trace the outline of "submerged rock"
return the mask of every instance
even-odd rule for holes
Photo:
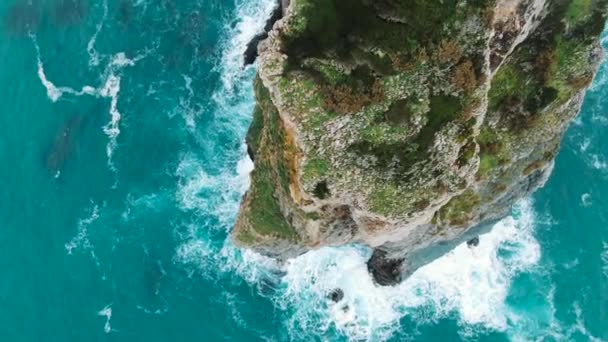
[[[5,16],[4,21],[7,31],[16,35],[25,35],[36,32],[40,23],[41,15],[41,10],[32,4],[32,3],[24,1],[19,1],[10,7]]]
[[[284,9],[288,8],[289,2],[288,0],[277,0],[277,5],[270,17],[266,22],[263,32],[258,34],[247,44],[246,49],[243,55],[243,61],[245,66],[249,65],[254,63],[258,56],[258,46],[260,42],[267,38],[269,33],[272,29],[275,22],[276,22],[282,18],[284,14]]]
[[[320,247],[359,243],[375,249],[367,266],[378,284],[390,286],[478,233],[478,227],[485,227],[508,214],[513,203],[543,185],[549,174],[564,131],[580,109],[585,91],[593,78],[602,57],[599,36],[605,24],[608,0],[487,0],[475,1],[453,0],[293,0],[283,18],[274,24],[267,37],[259,45],[259,65],[255,88],[257,103],[246,142],[255,161],[249,192],[244,196],[233,235],[236,244],[282,260]]]
[[[54,16],[54,20],[56,24],[63,25],[72,25],[79,24],[84,21],[88,13],[89,6],[88,1],[80,0],[58,0],[55,6]]]
[[[402,273],[401,268],[403,261],[402,259],[389,259],[386,252],[379,250],[375,250],[368,262],[368,269],[377,284],[384,286],[391,286],[400,283],[402,279]]]
[[[328,295],[328,298],[332,301],[336,303],[340,302],[344,297],[344,293],[342,289],[336,288]]]
[[[83,115],[74,115],[65,122],[58,131],[53,144],[46,155],[46,166],[55,178],[59,178],[64,168],[67,161],[71,156],[73,152],[75,140],[75,136],[81,128],[83,121]]]
[[[468,241],[467,242],[467,246],[470,247],[477,247],[479,244],[479,237],[476,237]]]

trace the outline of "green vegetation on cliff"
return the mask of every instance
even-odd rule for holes
[[[257,103],[252,124],[248,133],[248,143],[255,156],[256,167],[251,175],[251,191],[247,194],[249,206],[244,213],[244,219],[248,224],[249,229],[242,229],[237,236],[240,241],[248,244],[256,240],[256,236],[267,236],[295,241],[299,237],[287,221],[281,209],[279,198],[289,198],[289,174],[285,153],[290,147],[286,145],[285,133],[277,110],[273,103],[267,90],[258,78],[255,85]]]
[[[449,236],[449,229],[464,229],[503,214],[511,202],[536,188],[554,155],[564,129],[578,109],[581,93],[592,79],[597,63],[598,34],[606,18],[608,0],[579,0],[547,1],[545,10],[536,14],[531,2],[484,0],[292,0],[289,16],[276,29],[263,55],[256,93],[258,104],[247,140],[257,163],[245,207],[241,210],[239,239],[248,245],[262,237],[275,237],[300,243],[329,243],[329,235],[340,243],[389,231],[428,224]],[[369,230],[358,237],[358,229]]]

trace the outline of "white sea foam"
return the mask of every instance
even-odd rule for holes
[[[47,95],[52,102],[56,102],[62,95],[63,91],[55,86],[54,84],[47,79],[44,71],[44,67],[40,59],[38,59],[38,75],[42,83],[47,90]]]
[[[540,247],[532,236],[534,215],[530,204],[526,202],[520,205],[518,214],[500,221],[490,233],[481,236],[479,247],[469,249],[465,243],[443,257],[420,269],[402,284],[394,287],[379,287],[374,284],[367,270],[366,263],[370,251],[359,247],[326,248],[306,254],[287,263],[285,270],[288,274],[282,279],[287,289],[277,301],[282,308],[293,308],[294,312],[290,324],[292,328],[297,327],[322,335],[334,326],[353,340],[385,340],[399,327],[399,320],[406,315],[415,315],[418,322],[433,321],[456,312],[464,325],[479,325],[489,329],[503,331],[507,329],[509,320],[515,319],[515,314],[505,303],[512,277],[537,263],[540,257]],[[327,296],[334,288],[341,288],[346,296],[339,304],[328,303]],[[298,329],[293,329],[294,336],[303,332]]]
[[[104,325],[104,332],[107,333],[114,331],[111,326],[112,310],[111,304],[109,304],[97,313],[99,315],[97,316],[102,316],[106,318],[106,321]]]
[[[596,109],[592,111],[591,120],[594,124],[605,126],[608,125],[608,116],[607,118],[605,109],[606,103],[602,101],[597,105]]]
[[[583,139],[583,140],[580,144],[580,151],[584,153],[584,151],[585,153],[591,144],[591,140],[587,137]]]
[[[91,250],[93,247],[88,237],[88,232],[89,226],[99,218],[99,208],[97,204],[92,204],[92,208],[90,209],[87,217],[79,220],[78,223],[78,232],[69,242],[65,244],[65,248],[68,254],[72,254],[76,249]]]
[[[520,331],[510,339],[517,342],[532,341],[579,341],[604,342],[606,341],[593,335],[588,329],[585,322],[580,304],[576,301],[572,304],[570,313],[573,314],[574,322],[566,323],[557,318],[557,310],[554,303],[556,288],[554,284],[549,291],[546,301],[549,305],[549,327],[538,330],[539,326],[534,326],[535,330],[526,335],[526,332]]]
[[[176,256],[179,261],[196,266],[205,272],[218,269],[224,273],[236,273],[255,286],[262,286],[266,281],[275,282],[276,291],[271,292],[270,297],[282,311],[289,316],[286,320],[287,327],[292,337],[315,339],[337,329],[351,340],[386,340],[399,328],[399,321],[407,315],[419,323],[430,323],[457,314],[463,335],[472,334],[471,326],[506,332],[510,323],[519,320],[518,313],[507,305],[505,301],[513,277],[537,264],[540,258],[540,248],[533,236],[535,216],[528,201],[520,204],[514,214],[498,223],[490,233],[480,236],[480,244],[475,248],[470,248],[463,244],[448,254],[420,269],[402,284],[394,287],[377,287],[368,273],[366,264],[371,252],[363,247],[353,246],[320,249],[291,260],[282,266],[275,261],[247,250],[243,251],[236,249],[228,239],[220,251],[203,240],[190,240],[178,249]],[[344,298],[338,303],[331,302],[326,296],[337,287],[343,290]]]
[[[121,219],[125,222],[138,215],[142,213],[148,214],[151,212],[158,212],[162,210],[166,200],[166,196],[163,191],[137,196],[130,193],[128,194],[124,204],[125,208],[121,215]]]
[[[583,313],[579,303],[574,301],[573,306],[573,310],[576,316],[576,323],[569,331],[569,338],[572,334],[577,332],[583,335],[588,341],[595,342],[605,342],[588,331],[583,318]]]
[[[99,65],[100,61],[99,53],[96,51],[95,46],[96,40],[103,27],[108,15],[108,1],[104,0],[102,5],[103,7],[103,15],[101,20],[96,26],[96,30],[90,39],[87,45],[87,52],[89,56],[89,66],[95,66]]]
[[[608,242],[603,242],[603,251],[601,255],[602,265],[603,274],[607,279],[608,281]]]
[[[223,298],[223,302],[230,310],[231,316],[236,323],[242,328],[246,328],[247,326],[246,320],[242,316],[239,310],[239,306],[244,305],[238,301],[238,298],[235,294],[227,292],[222,293]]]
[[[470,334],[472,325],[499,331],[506,331],[510,322],[519,320],[518,314],[505,303],[512,277],[534,266],[540,260],[540,247],[532,235],[534,216],[529,202],[523,202],[514,215],[498,223],[490,233],[481,236],[479,247],[473,248],[462,245],[443,257],[420,269],[405,282],[395,287],[379,287],[374,284],[367,270],[366,262],[371,252],[366,248],[354,246],[335,248],[326,248],[308,253],[281,266],[275,261],[252,252],[237,250],[228,239],[219,253],[214,247],[199,240],[191,240],[180,247],[176,254],[178,260],[190,264],[194,264],[202,270],[220,269],[224,273],[236,273],[257,287],[268,281],[277,282],[277,291],[272,293],[271,298],[289,317],[286,322],[293,338],[309,334],[311,338],[325,335],[334,328],[353,340],[386,340],[399,328],[399,320],[408,315],[420,323],[430,323],[457,313],[462,326],[462,335]],[[344,290],[344,299],[336,304],[327,299],[327,295],[336,288]]]
[[[608,163],[605,158],[601,155],[595,154],[591,154],[590,157],[591,161],[591,165],[594,169],[601,170],[608,169]]]
[[[86,95],[110,99],[110,121],[103,128],[104,133],[108,136],[108,142],[106,147],[106,151],[108,162],[108,166],[112,171],[116,171],[112,158],[117,145],[117,139],[120,133],[120,126],[121,114],[118,109],[118,98],[120,90],[121,78],[121,73],[124,68],[133,66],[140,60],[146,57],[150,51],[141,54],[132,59],[127,58],[125,52],[118,52],[112,56],[104,72],[104,79],[99,87],[95,87],[88,85],[83,86],[80,91],[74,89],[69,87],[59,87],[49,80],[45,72],[40,50],[39,46],[34,35],[31,35],[37,54],[38,74],[40,80],[42,84],[46,89],[48,98],[53,102],[57,101],[65,94],[76,96]],[[93,57],[98,56],[96,50]],[[89,43],[95,43],[93,38]]]
[[[111,120],[103,127],[104,132],[109,138],[106,148],[106,152],[108,161],[108,166],[113,170],[115,170],[112,158],[117,145],[117,138],[120,133],[119,122],[120,124],[121,114],[117,109],[118,101],[118,96],[120,89],[120,83],[121,79],[113,74],[110,74],[106,80],[106,82],[99,92],[99,95],[103,97],[107,97],[111,98],[110,111]]]
[[[205,158],[193,153],[187,153],[181,156],[175,174],[179,179],[176,195],[177,200],[182,210],[195,211],[210,214],[219,220],[219,228],[225,231],[229,230],[234,221],[242,196],[249,186],[249,173],[254,167],[246,152],[246,145],[242,144],[237,151],[225,151],[220,160],[212,160],[213,168],[204,167],[217,155],[216,147],[211,142],[231,136],[242,138],[247,130],[254,104],[251,97],[253,69],[242,70],[242,55],[249,41],[263,29],[264,23],[260,18],[268,17],[277,4],[274,0],[237,2],[236,25],[224,27],[226,34],[220,43],[222,52],[216,68],[222,76],[222,83],[211,96],[215,106],[214,119],[206,128],[203,135],[196,130],[195,120],[197,113],[192,113],[190,101],[193,97],[192,80],[188,75],[182,75],[189,95],[188,99],[181,99],[179,109],[185,119],[187,126],[200,146],[200,152]]]
[[[237,213],[241,196],[249,186],[249,172],[253,169],[253,164],[247,156],[237,162],[237,170],[226,170],[218,174],[212,174],[204,168],[202,163],[192,154],[187,154],[182,157],[175,173],[180,179],[176,195],[182,209],[199,211],[212,214],[219,220],[223,229],[227,229]],[[240,150],[244,151],[246,147],[242,146]]]
[[[581,202],[583,206],[588,207],[592,205],[591,196],[591,194],[589,193],[584,193],[581,197]]]
[[[238,21],[233,27],[231,22],[226,26],[225,30],[227,39],[223,48],[222,62],[220,66],[223,84],[227,91],[232,91],[236,81],[242,76],[243,60],[243,55],[246,50],[248,43],[259,33],[263,31],[266,21],[277,6],[277,1],[273,0],[261,0],[259,1],[244,1],[237,5],[238,7],[236,17]]]

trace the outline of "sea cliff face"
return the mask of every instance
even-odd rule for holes
[[[585,92],[603,55],[598,42],[606,20],[608,0],[293,0],[259,46],[258,71],[255,87],[257,103],[247,141],[256,166],[251,176],[251,188],[243,199],[233,238],[236,244],[282,260],[316,248],[359,242],[375,249],[368,266],[378,284],[393,284],[457,245],[474,237],[509,212],[512,203],[541,187],[548,176],[564,132],[579,110]]]

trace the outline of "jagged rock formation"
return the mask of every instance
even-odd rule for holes
[[[247,140],[256,165],[250,190],[244,198],[233,235],[236,244],[278,258],[288,258],[318,247],[360,242],[376,249],[368,265],[378,284],[392,284],[460,243],[471,239],[509,212],[512,203],[540,187],[548,176],[563,133],[580,108],[585,89],[591,82],[602,55],[598,40],[606,19],[608,0],[294,0],[259,48],[259,72],[255,84],[257,104]]]

